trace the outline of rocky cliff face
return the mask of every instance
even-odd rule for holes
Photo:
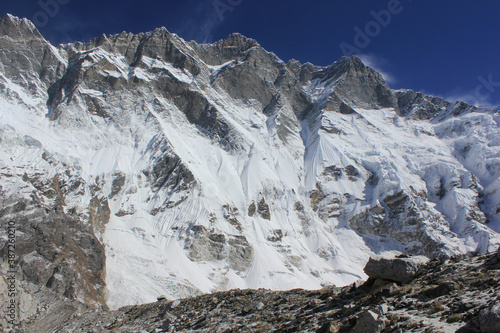
[[[392,90],[379,74],[354,57],[343,58],[327,67],[283,61],[253,40],[236,33],[212,45],[187,42],[163,28],[144,34],[104,35],[86,43],[51,46],[29,21],[7,15],[0,22],[0,193],[2,222],[14,219],[22,232],[16,267],[22,279],[91,306],[119,306],[154,300],[161,293],[171,299],[231,288],[319,288],[329,284],[345,285],[366,276],[362,269],[371,254],[392,249],[439,258],[472,251],[487,252],[500,243],[500,185],[498,112],[445,101],[414,92]],[[5,248],[7,233],[2,229],[0,248]],[[47,273],[35,275],[44,266]]]

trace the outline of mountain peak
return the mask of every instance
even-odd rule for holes
[[[350,68],[363,69],[367,67],[362,61],[362,60],[357,57],[353,55],[351,56],[345,56],[340,59],[336,64],[341,65],[347,68]]]
[[[25,18],[22,19],[11,14],[7,14],[0,19],[0,37],[8,36],[13,39],[43,39],[43,37],[33,23],[29,20]]]
[[[260,46],[258,42],[255,40],[251,38],[249,38],[239,33],[231,33],[226,39],[219,41],[224,47],[236,47],[240,49],[248,49],[255,46]]]

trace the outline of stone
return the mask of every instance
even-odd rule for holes
[[[394,282],[390,280],[382,279],[379,278],[375,280],[371,289],[373,291],[375,291],[383,287],[392,283]]]
[[[378,315],[375,311],[367,310],[359,316],[356,322],[354,329],[354,333],[378,333],[382,331],[385,327],[385,321],[383,317]]]
[[[479,316],[480,327],[482,333],[496,333],[500,332],[500,302],[498,301],[487,308],[482,311]]]
[[[352,104],[352,96],[356,96],[356,103],[364,107],[369,108],[397,107],[397,98],[387,85],[382,76],[363,64],[356,56],[341,58],[335,65],[328,68],[325,72],[326,78],[334,78],[341,75],[345,76],[341,83],[336,87],[335,92],[342,101],[347,104]]]
[[[387,314],[389,307],[387,303],[382,303],[384,304],[381,304],[377,307],[376,312],[377,310],[378,314],[382,316],[383,315]]]
[[[264,198],[262,198],[259,202],[257,207],[257,211],[262,218],[268,220],[272,219],[271,218],[269,205],[266,202]]]
[[[430,219],[440,224],[446,224],[446,222],[440,214],[436,214],[427,207],[420,207],[414,199],[415,194],[410,191],[401,191],[387,196],[383,199],[385,208],[379,205],[367,209],[355,215],[349,219],[349,225],[354,229],[363,234],[373,234],[391,238],[402,244],[413,244],[404,248],[411,255],[422,255],[432,258],[447,256],[445,252],[437,239],[431,236],[427,224]],[[372,181],[368,180],[367,185]]]
[[[427,290],[423,293],[427,296],[433,298],[439,297],[445,295],[449,293],[455,289],[454,285],[452,283],[448,283],[444,282],[446,283],[442,283],[435,287]]]
[[[421,269],[429,260],[428,258],[423,256],[405,257],[398,251],[387,251],[370,258],[363,271],[372,279],[381,279],[393,281],[395,282],[406,283],[412,280]]]

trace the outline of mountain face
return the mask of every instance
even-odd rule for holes
[[[151,33],[104,35],[89,42],[53,46],[43,38],[30,21],[7,15],[0,22],[0,245],[2,261],[6,258],[9,220],[17,226],[16,269],[24,287],[96,307],[111,308],[155,300],[159,294],[171,299],[236,288],[314,289],[333,284],[342,287],[366,276],[362,270],[371,254],[386,250],[436,257],[496,250],[500,241],[500,111],[481,109],[459,102],[452,103],[409,90],[392,90],[380,75],[355,57],[344,57],[326,68],[292,60],[286,63],[251,39],[236,33],[211,45],[188,42],[160,27]],[[1,272],[9,270],[4,260]]]

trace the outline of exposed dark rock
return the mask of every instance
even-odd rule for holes
[[[277,60],[270,56],[264,49],[257,47],[249,50],[245,57],[244,61],[240,63],[236,62],[228,65],[213,78],[213,84],[218,86],[228,93],[232,98],[242,100],[246,102],[253,100],[260,102],[263,108],[269,105],[277,91],[273,83],[275,82],[279,75],[279,71],[276,67],[275,62]]]
[[[223,217],[240,232],[242,231],[242,227],[241,224],[238,219],[239,213],[237,208],[229,205],[223,205],[224,213]]]
[[[439,297],[445,295],[449,293],[455,289],[455,285],[451,283],[449,283],[443,282],[436,286],[429,289],[426,289],[424,292],[425,295],[431,298],[434,298]]]
[[[314,190],[310,192],[309,196],[311,204],[311,207],[315,212],[318,208],[319,204],[326,196],[318,185],[317,184],[317,188]],[[303,210],[303,206],[302,209],[297,209],[299,207],[296,207],[296,210],[304,211]],[[301,205],[303,204],[298,203]]]
[[[227,235],[215,233],[200,225],[194,225],[191,229],[191,235],[186,240],[186,246],[190,251],[188,255],[191,260],[196,261],[211,261],[226,260],[230,268],[241,271],[247,269],[251,264],[253,257],[253,249],[248,242],[246,237],[237,235]]]
[[[477,107],[466,104],[462,102],[448,102],[438,97],[428,96],[421,93],[410,90],[404,90],[400,91],[397,91],[396,94],[401,115],[409,118],[423,120],[428,120],[436,118],[443,119],[449,116],[456,116],[468,112],[473,112],[477,110]]]
[[[343,173],[343,169],[338,167],[334,165],[332,166],[325,167],[322,173],[323,175],[332,177],[335,181],[339,180]]]
[[[481,311],[479,316],[480,328],[482,333],[496,333],[500,332],[500,301],[495,302],[497,303],[492,303],[489,307]]]
[[[282,240],[283,236],[283,231],[280,229],[275,229],[277,230],[272,230],[268,236],[267,239],[272,242],[278,242]]]
[[[8,14],[0,20],[0,63],[2,63],[3,74],[12,79],[15,83],[19,84],[35,95],[41,96],[44,93],[43,88],[48,86],[53,81],[62,76],[65,67],[50,45],[41,35],[32,22],[26,19],[21,19]]]
[[[188,189],[194,181],[194,177],[190,170],[182,163],[180,159],[171,148],[165,138],[161,136],[156,136],[152,141],[151,145],[158,148],[153,148],[157,153],[156,155],[151,157],[152,161],[148,175],[151,183],[151,187],[153,191],[157,191],[161,189],[168,191]]]
[[[262,197],[257,206],[257,211],[261,217],[267,220],[270,220],[271,218],[270,211],[269,207],[264,198],[263,199]]]
[[[112,183],[111,192],[109,195],[110,200],[111,199],[120,192],[125,183],[126,179],[126,177],[125,173],[121,172],[117,172],[113,173],[113,179]]]
[[[99,197],[99,195],[95,195],[90,201],[88,209],[89,209],[89,220],[93,228],[101,233],[103,233],[105,229],[105,225],[109,222],[111,212],[109,206],[108,202],[108,198],[103,196]]]
[[[353,181],[357,181],[360,176],[361,176],[358,170],[352,165],[348,165],[345,169],[345,172],[349,180]]]
[[[429,260],[428,258],[420,256],[421,257],[409,257],[402,255],[396,251],[382,253],[377,256],[370,258],[364,269],[365,273],[372,279],[383,279],[403,283],[408,282],[415,277]]]
[[[243,61],[246,56],[248,50],[254,47],[259,47],[260,45],[254,39],[248,38],[238,33],[233,33],[226,38],[215,43],[209,44],[190,43],[190,46],[194,48],[203,61],[210,65],[221,65],[232,60]]]
[[[253,202],[249,205],[248,210],[248,216],[252,217],[255,213],[256,211],[256,207],[255,202]]]
[[[370,68],[365,66],[356,56],[344,57],[332,65],[318,72],[315,77],[319,78],[323,81],[334,81],[340,79],[335,87],[334,92],[345,104],[371,109],[376,108],[393,107],[398,109],[397,99],[380,74]],[[350,112],[350,110],[344,107],[340,111],[344,111]]]
[[[1,258],[7,258],[7,231],[8,221],[16,225],[16,254],[19,258],[16,263],[16,269],[22,274],[22,280],[41,286],[45,286],[49,289],[70,299],[81,301],[87,305],[105,307],[105,254],[104,247],[95,236],[91,228],[76,217],[66,215],[61,209],[49,210],[37,208],[26,203],[26,207],[32,209],[31,213],[22,214],[14,209],[0,217],[1,223],[0,232],[3,236],[0,245],[0,254]]]
[[[254,251],[252,247],[248,241],[245,236],[230,236],[227,243],[229,248],[228,260],[230,267],[238,271],[245,271],[251,265],[254,255]]]
[[[355,333],[378,333],[382,331],[385,327],[385,319],[373,311],[368,310],[364,312],[357,318],[356,323],[354,330]]]
[[[432,258],[446,255],[442,250],[442,245],[430,236],[429,222],[445,225],[446,223],[442,215],[434,213],[426,207],[419,206],[412,194],[401,191],[395,194],[387,196],[384,200],[387,209],[379,205],[370,208],[356,215],[349,220],[350,226],[362,233],[378,235],[391,238],[403,244],[412,244],[404,249],[409,253],[415,255],[422,255]]]

